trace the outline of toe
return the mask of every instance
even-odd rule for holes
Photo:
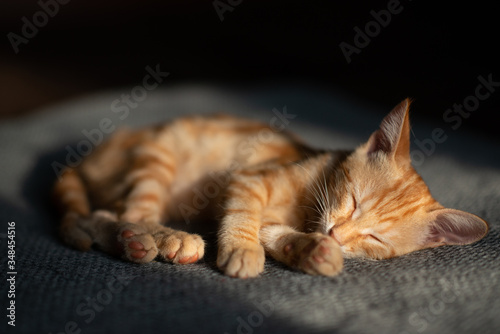
[[[144,249],[144,245],[141,243],[137,241],[131,241],[130,243],[129,241],[128,247],[135,250],[142,250]]]
[[[198,254],[193,255],[190,259],[189,262],[190,263],[195,263],[198,259]]]
[[[146,256],[147,252],[143,250],[137,250],[139,251],[135,251],[130,254],[133,258],[140,259],[144,258]]]
[[[325,246],[321,245],[323,246],[320,246],[320,250],[323,255],[330,254],[331,252],[329,248]]]
[[[124,230],[121,235],[124,238],[129,238],[135,235],[132,231],[128,230]]]
[[[321,263],[325,262],[325,259],[323,257],[316,255],[314,256],[313,257],[314,261],[317,263]]]
[[[191,257],[183,257],[179,259],[178,263],[180,264],[184,264],[191,263],[191,261],[190,263]]]

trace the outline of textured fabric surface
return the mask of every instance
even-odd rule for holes
[[[114,112],[113,102],[131,89],[108,92],[58,105],[34,116],[0,124],[1,178],[0,196],[2,273],[6,272],[7,238],[7,221],[16,221],[16,327],[7,326],[7,317],[3,314],[0,329],[2,333],[92,333],[496,333],[500,327],[500,240],[500,163],[497,146],[490,141],[474,137],[445,123],[429,125],[422,124],[418,115],[412,114],[414,140],[430,140],[434,126],[442,128],[448,139],[443,143],[435,144],[435,148],[417,168],[428,184],[433,194],[443,205],[472,212],[488,221],[491,229],[487,237],[475,244],[461,247],[452,246],[420,251],[398,258],[380,261],[346,260],[344,271],[335,278],[314,277],[293,271],[271,260],[266,261],[265,272],[257,279],[241,280],[226,278],[215,267],[215,246],[208,246],[206,258],[195,264],[179,266],[158,262],[142,265],[127,263],[96,251],[82,253],[66,247],[57,239],[55,215],[48,206],[49,187],[56,177],[51,165],[54,160],[64,164],[67,144],[77,145],[85,138],[82,131],[97,128],[102,119],[108,118],[113,126],[125,125],[140,126],[186,114],[220,111],[255,117],[268,122],[286,106],[287,113],[296,116],[289,119],[288,129],[297,132],[314,146],[336,148],[352,148],[366,140],[382,119],[369,111],[374,107],[360,104],[331,92],[292,86],[239,92],[218,88],[187,86],[151,91],[127,116],[122,112]],[[6,314],[8,285],[4,273],[0,285],[2,308]],[[420,149],[413,144],[412,151]]]

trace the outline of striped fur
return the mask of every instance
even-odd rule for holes
[[[203,257],[205,244],[201,236],[168,227],[172,221],[201,224],[217,219],[220,226],[208,228],[218,232],[218,250],[217,265],[226,275],[243,278],[256,276],[263,271],[266,253],[284,263],[307,273],[332,276],[341,271],[344,257],[357,256],[379,259],[397,256],[424,248],[450,244],[468,244],[480,239],[489,231],[486,222],[471,214],[443,207],[433,198],[424,182],[411,166],[409,155],[409,101],[405,100],[388,115],[367,142],[353,151],[323,151],[310,148],[288,133],[274,131],[261,123],[222,115],[185,117],[157,127],[140,130],[121,130],[76,168],[66,170],[54,189],[55,198],[63,216],[60,231],[64,242],[80,250],[88,250],[94,244],[110,254],[120,254],[124,259],[138,263],[148,262],[156,258],[175,263],[193,263]]]

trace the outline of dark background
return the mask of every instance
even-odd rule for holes
[[[26,44],[20,44],[18,55],[14,52],[7,37],[9,31],[21,35],[23,15],[33,22],[33,15],[42,8],[36,1],[3,0],[0,4],[0,26],[3,34],[0,52],[0,118],[19,117],[54,102],[109,88],[139,84],[144,76],[146,65],[161,64],[161,69],[169,72],[168,85],[187,83],[223,84],[241,88],[286,83],[299,84],[336,90],[388,110],[407,95],[415,99],[413,113],[439,126],[443,124],[443,112],[473,94],[480,74],[486,78],[491,72],[494,81],[500,81],[500,73],[497,69],[499,24],[494,3],[488,6],[474,2],[454,3],[449,5],[413,0],[401,0],[402,12],[392,16],[390,24],[381,30],[360,53],[352,55],[352,62],[348,64],[339,46],[342,41],[354,45],[355,25],[363,30],[367,22],[374,20],[369,11],[386,9],[389,1],[340,2],[332,1],[244,1],[225,12],[221,21],[212,1],[85,1],[73,0],[59,8],[59,12]],[[480,105],[463,124],[461,128],[498,140],[497,122],[500,89]]]

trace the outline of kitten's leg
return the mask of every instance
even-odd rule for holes
[[[221,223],[219,231],[217,265],[228,276],[241,278],[254,277],[261,273],[264,269],[265,255],[264,249],[259,241],[259,231],[261,223],[261,213],[265,201],[262,189],[258,185],[248,182],[232,182],[227,189],[228,193],[229,199],[225,205],[225,215]]]
[[[265,226],[261,229],[260,238],[267,253],[277,260],[289,266],[313,275],[318,275],[333,276],[337,274],[342,270],[343,264],[343,259],[341,250],[339,244],[332,238],[320,233],[306,233],[298,232],[289,226],[278,224]]]
[[[134,262],[148,262],[154,258],[153,253],[155,257],[158,252],[163,259],[170,262],[183,264],[195,262],[203,257],[204,253],[204,243],[201,237],[198,235],[172,229],[164,226],[159,223],[162,219],[162,210],[165,204],[161,199],[161,184],[152,180],[144,180],[131,193],[127,201],[127,210],[121,215],[120,220],[134,223],[125,225],[119,230],[118,239],[123,245],[127,259]]]
[[[132,186],[125,202],[125,211],[120,216],[120,221],[134,223],[122,227],[118,234],[118,239],[124,246],[126,259],[135,262],[147,262],[151,260],[159,253],[165,260],[176,263],[193,263],[204,256],[204,243],[200,236],[172,229],[161,225],[163,218],[165,205],[169,198],[169,188],[174,177],[175,169],[174,160],[166,150],[154,144],[144,144],[136,154],[135,159],[136,163],[132,172],[127,178],[126,182]]]

